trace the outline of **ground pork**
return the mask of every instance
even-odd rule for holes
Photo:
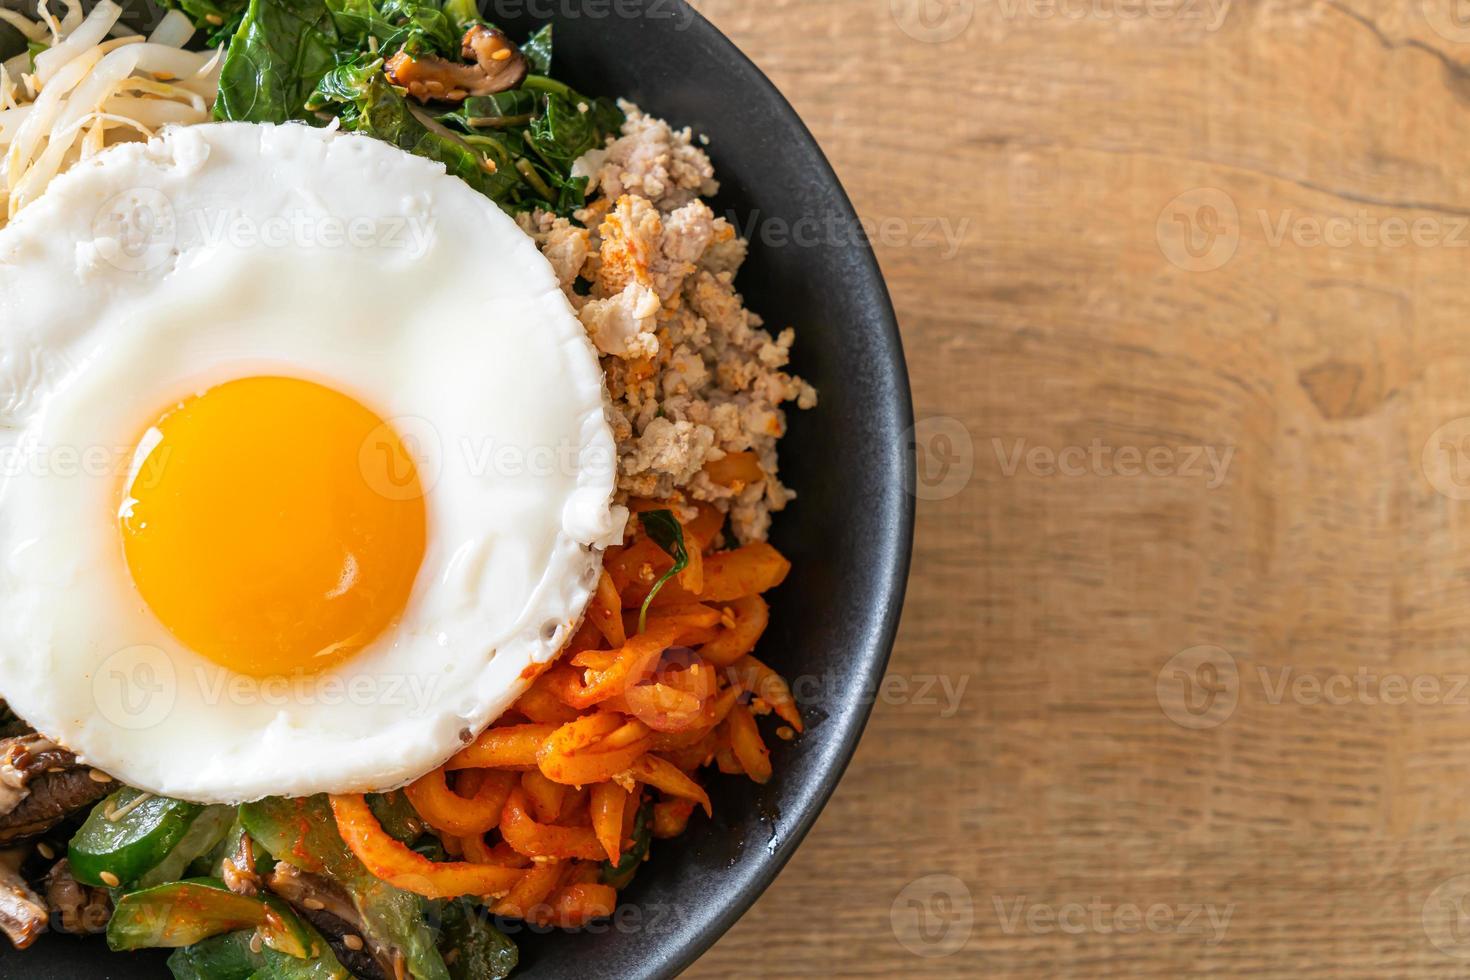
[[[674,130],[664,121],[643,114],[635,104],[619,101],[627,117],[620,137],[610,140],[606,148],[594,151],[577,163],[572,172],[591,175],[590,193],[596,191],[611,200],[627,194],[645,198],[661,211],[672,211],[700,196],[711,196],[719,189],[707,154],[693,144],[690,129]]]
[[[610,419],[619,452],[618,503],[635,497],[712,502],[730,515],[730,527],[739,544],[765,539],[773,513],[795,497],[778,479],[777,443],[786,431],[785,403],[811,409],[818,399],[812,386],[785,371],[796,334],[790,327],[773,336],[737,293],[733,280],[746,255],[746,243],[700,199],[718,190],[710,160],[689,136],[623,102],[627,118],[620,136],[578,160],[573,172],[590,176],[589,201],[570,221],[535,211],[519,220],[545,254],[601,356],[611,402]],[[765,477],[752,484],[721,485],[705,469],[730,453],[752,453]]]

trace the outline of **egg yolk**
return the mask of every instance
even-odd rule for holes
[[[416,464],[395,429],[353,398],[313,382],[283,377],[252,377],[224,383],[171,408],[144,434],[124,488],[120,522],[126,561],[139,594],[171,634],[194,651],[233,672],[257,676],[318,672],[346,660],[383,632],[404,609],[424,554],[426,516]]]

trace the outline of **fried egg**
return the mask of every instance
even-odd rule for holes
[[[115,777],[144,790],[206,803],[393,788],[436,766],[510,706],[578,624],[600,572],[600,549],[618,538],[627,513],[612,505],[616,463],[598,359],[546,260],[510,217],[437,165],[375,140],[300,126],[221,124],[173,130],[147,144],[120,145],[76,166],[0,234],[0,693],[23,718]]]

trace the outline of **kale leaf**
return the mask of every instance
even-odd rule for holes
[[[310,119],[306,104],[323,77],[336,66],[340,39],[332,14],[323,0],[252,0],[239,28],[230,43],[222,68],[214,116],[219,120],[276,123]]]

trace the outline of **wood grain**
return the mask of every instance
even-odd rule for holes
[[[912,362],[923,471],[915,571],[891,676],[908,687],[881,699],[851,772],[806,844],[772,889],[689,976],[1462,976],[1470,963],[1470,733],[1470,427],[1470,29],[1447,3],[1046,0],[705,0],[697,5],[769,73],[814,131],[876,235]],[[919,691],[933,677],[961,696]]]

